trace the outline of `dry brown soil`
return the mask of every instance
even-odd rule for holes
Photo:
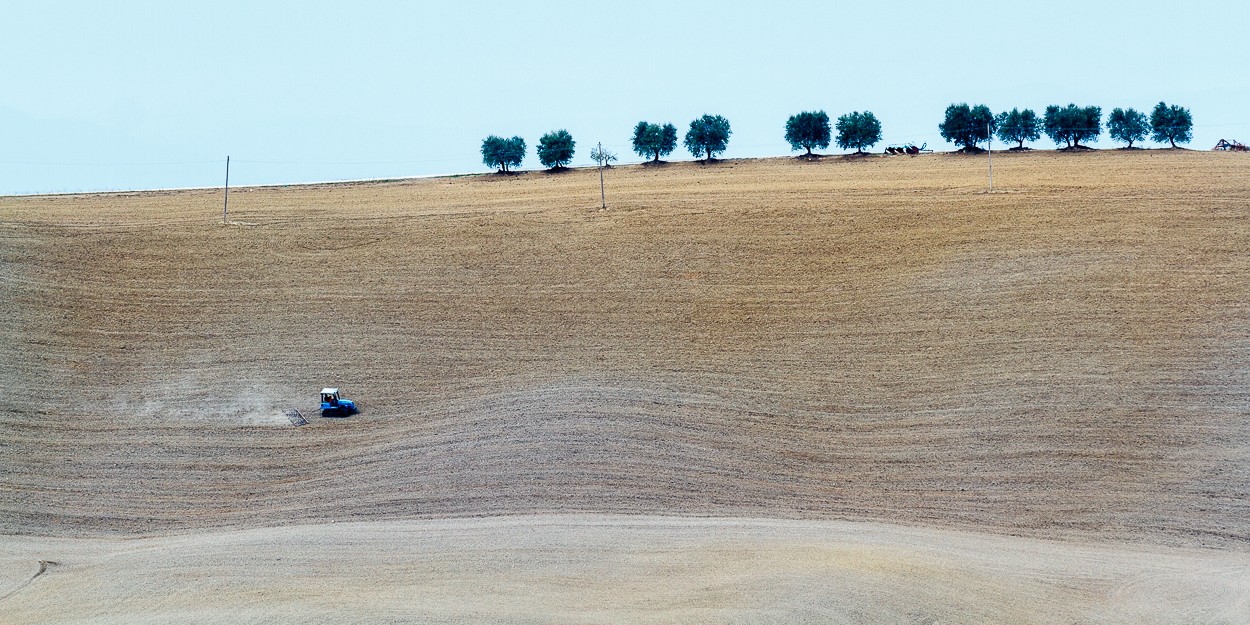
[[[985,192],[985,159],[952,155],[807,161],[784,159],[609,169],[607,210],[600,210],[595,170],[232,190],[229,223],[222,224],[220,190],[0,198],[0,543],[0,611],[20,622],[167,622],[173,613],[213,622],[412,620],[422,622],[998,622],[1016,621],[1250,623],[1250,160],[1237,154],[1160,151],[996,154],[994,194]],[[339,385],[364,411],[346,421],[315,418],[316,390]],[[374,588],[318,613],[308,572],[320,583]],[[910,562],[904,574],[852,566],[867,554]],[[292,428],[281,410],[299,407],[312,423]],[[274,553],[321,564],[272,568]],[[354,580],[353,557],[379,573]],[[196,594],[195,575],[217,580]],[[828,553],[817,565],[792,556]]]

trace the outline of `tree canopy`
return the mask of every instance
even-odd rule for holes
[[[1169,106],[1160,101],[1153,110],[1150,119],[1152,138],[1157,142],[1170,142],[1171,147],[1177,147],[1176,142],[1187,143],[1192,139],[1192,117],[1189,110],[1176,105]]]
[[[536,151],[541,164],[545,167],[553,169],[565,166],[572,161],[575,149],[575,142],[570,133],[563,129],[545,133],[541,138]]]
[[[1018,142],[1017,148],[1023,148],[1024,141],[1035,141],[1040,138],[1042,127],[1041,121],[1031,109],[1020,110],[1014,107],[1010,112],[1002,112],[993,119],[997,137],[1004,142]]]
[[[729,138],[732,132],[729,121],[723,117],[718,115],[714,116],[706,114],[692,121],[684,139],[684,146],[697,158],[705,154],[708,161],[726,150]]]
[[[600,145],[591,149],[590,158],[602,167],[611,167],[611,163],[617,160],[617,156],[615,153],[601,147]]]
[[[872,112],[866,111],[862,113],[857,111],[840,116],[836,122],[837,138],[837,145],[843,149],[855,148],[858,153],[862,153],[866,147],[870,147],[881,141],[882,131],[881,124]]]
[[[1133,142],[1143,140],[1147,135],[1150,127],[1146,115],[1131,108],[1126,109],[1114,108],[1109,115],[1107,121],[1108,134],[1114,140],[1127,143],[1127,147],[1131,148]]]
[[[644,121],[639,121],[635,128],[632,142],[634,152],[645,158],[650,158],[657,163],[661,157],[670,154],[677,146],[677,129],[673,124],[667,123],[662,126]]]
[[[521,137],[517,136],[506,139],[491,134],[482,143],[481,152],[484,164],[491,167],[495,167],[505,174],[511,168],[521,166],[526,150],[526,143]]]
[[[802,112],[791,116],[785,126],[785,139],[791,145],[792,150],[807,149],[807,155],[811,155],[813,148],[825,149],[830,145],[831,137],[831,132],[829,116],[823,110],[814,112]]]
[[[1095,106],[1079,107],[1072,103],[1062,108],[1057,105],[1051,105],[1047,107],[1043,120],[1044,133],[1058,145],[1065,144],[1069,147],[1080,147],[1080,141],[1096,141],[1101,132],[1101,107]]]
[[[982,104],[971,107],[966,103],[950,104],[946,109],[944,122],[939,125],[940,134],[946,140],[961,146],[965,150],[976,150],[979,142],[988,140],[995,119],[989,108]]]

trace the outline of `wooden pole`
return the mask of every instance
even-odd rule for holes
[[[989,190],[991,193],[993,189],[992,178],[992,128],[991,124],[987,123],[987,160],[989,164]]]
[[[604,185],[604,161],[601,141],[598,144],[598,149],[600,157],[599,162],[599,170],[601,181],[601,210],[606,210],[606,199]]]
[[[229,168],[230,158],[228,154],[226,162],[226,169],[224,193],[223,208],[223,224],[228,223],[227,217],[228,215],[228,203],[229,181]]]

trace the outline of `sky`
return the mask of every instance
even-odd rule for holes
[[[948,103],[985,103],[995,112],[1018,106],[1041,111],[1049,104],[1099,105],[1106,116],[1114,106],[1148,112],[1160,100],[1190,108],[1195,125],[1191,149],[1210,149],[1221,137],[1250,143],[1250,1],[929,2],[890,0],[847,2],[462,2],[181,2],[9,2],[0,52],[0,195],[220,186],[229,154],[231,186],[491,171],[480,159],[481,140],[489,134],[524,137],[530,148],[523,169],[540,168],[533,150],[543,132],[564,128],[578,141],[574,165],[590,165],[589,148],[600,141],[625,163],[643,160],[630,151],[631,128],[640,120],[674,123],[682,135],[691,120],[707,112],[728,117],[734,131],[724,158],[792,155],[783,137],[786,118],[803,110],[825,110],[832,116],[870,109],[883,124],[883,144],[914,142],[951,150],[936,131]],[[1105,134],[1092,147],[1117,147]],[[693,159],[680,147],[671,160]],[[1035,147],[1054,148],[1045,137]]]

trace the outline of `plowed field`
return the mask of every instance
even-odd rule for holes
[[[995,192],[985,191],[985,160],[958,156],[783,159],[620,167],[607,171],[608,210],[599,210],[599,174],[593,170],[231,190],[229,222],[222,223],[220,189],[0,199],[0,543],[0,620],[126,622],[304,620],[334,622],[916,622],[1091,622],[1250,623],[1250,159],[1234,153],[1110,151],[995,155]],[[348,420],[315,417],[319,387],[338,386],[364,410]],[[352,580],[337,603],[308,586]],[[312,423],[293,428],[285,409],[300,408]],[[200,574],[214,583],[177,585]]]

